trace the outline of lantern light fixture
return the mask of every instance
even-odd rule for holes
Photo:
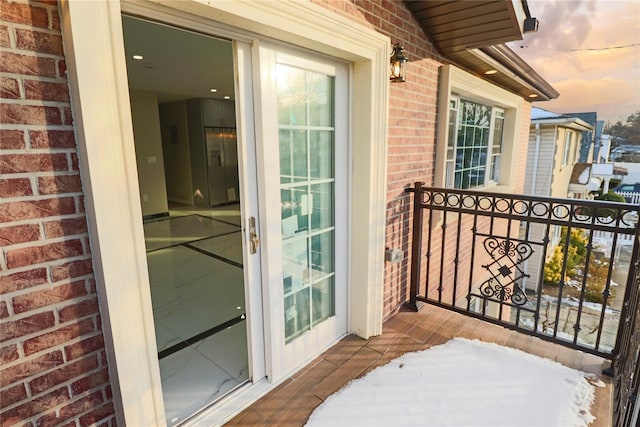
[[[408,59],[404,53],[404,49],[399,43],[395,43],[393,47],[393,51],[390,60],[390,66],[391,70],[390,81],[393,82],[405,82],[405,65]]]

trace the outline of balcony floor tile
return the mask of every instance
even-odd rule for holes
[[[459,337],[491,342],[521,350],[534,355],[554,360],[569,367],[599,375],[603,387],[596,387],[596,396],[590,412],[597,418],[590,427],[605,427],[611,425],[612,413],[612,382],[609,377],[601,375],[603,367],[608,366],[608,362],[602,358],[567,348],[434,306],[424,305],[418,312],[400,311],[385,323],[382,335],[366,340],[351,335],[346,337],[278,387],[256,402],[226,424],[230,426],[303,426],[310,415],[327,397],[349,382],[407,352],[422,350],[445,342],[455,337]]]

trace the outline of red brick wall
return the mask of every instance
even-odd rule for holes
[[[390,97],[387,184],[386,247],[403,249],[406,260],[397,264],[385,263],[384,317],[388,318],[408,299],[409,259],[411,247],[411,240],[409,232],[411,217],[409,195],[404,193],[404,188],[416,181],[423,181],[432,186],[434,169],[437,108],[438,68],[444,62],[402,1],[380,0],[357,0],[347,1],[313,0],[319,4],[390,37],[392,43],[400,42],[404,47],[409,59],[406,69],[407,82],[391,84]]]
[[[312,0],[319,4],[390,37],[392,43],[401,42],[409,59],[406,69],[407,81],[403,83],[391,84],[390,97],[387,184],[387,212],[386,247],[403,249],[406,260],[393,266],[387,262],[385,272],[384,317],[389,318],[408,297],[411,242],[410,229],[412,217],[411,210],[411,198],[402,190],[416,181],[425,182],[427,186],[432,185],[434,172],[438,85],[438,67],[446,62],[438,53],[402,1],[382,0]],[[521,115],[521,139],[518,152],[518,170],[525,170],[527,151],[530,104],[526,102]],[[443,287],[451,286],[454,271],[450,267],[445,273]],[[516,174],[515,193],[522,192],[524,174]],[[431,272],[430,277],[440,278],[440,270]],[[461,257],[461,268],[468,268],[464,263],[465,258]],[[455,259],[455,254],[447,254],[448,259]],[[425,265],[421,271],[426,274]]]
[[[0,85],[2,101],[0,113],[0,363],[0,425],[44,426],[49,425],[81,426],[90,425],[115,425],[101,323],[91,260],[68,89],[57,5],[56,1],[26,2],[0,1]]]

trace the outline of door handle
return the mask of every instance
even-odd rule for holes
[[[251,254],[255,254],[259,247],[260,241],[257,235],[256,228],[256,219],[252,215],[249,219],[249,230],[250,252]]]

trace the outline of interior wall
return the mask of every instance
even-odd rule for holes
[[[140,196],[143,216],[159,214],[168,212],[168,205],[165,178],[164,163],[157,96],[153,93],[146,91],[130,90],[130,98],[132,118]]]
[[[189,135],[187,125],[187,115],[186,104],[184,101],[159,104],[159,111],[162,140],[162,147],[164,155],[164,169],[166,180],[167,199],[171,201],[191,205],[193,201],[193,190],[191,174],[191,163],[189,149]]]

